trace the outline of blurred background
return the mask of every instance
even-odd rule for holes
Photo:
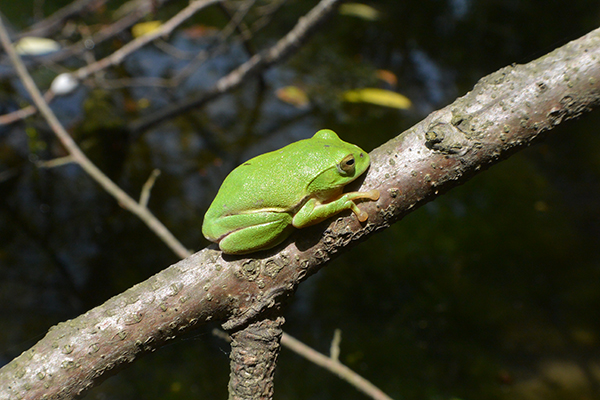
[[[52,107],[86,154],[122,188],[135,198],[154,169],[160,170],[148,206],[187,248],[198,250],[208,245],[200,231],[203,215],[228,171],[251,157],[309,136],[322,127],[333,129],[344,139],[370,151],[470,90],[479,78],[511,63],[526,63],[596,28],[600,22],[600,2],[585,0],[558,1],[452,0],[346,2],[294,56],[246,82],[242,87],[193,110],[139,131],[132,127],[176,101],[209,89],[218,79],[249,58],[250,52],[267,48],[286,33],[317,1],[231,1],[227,9],[213,6],[191,17],[167,39],[147,46],[127,57],[121,65],[102,71],[69,94],[52,100]],[[600,399],[600,111],[561,125],[546,138],[419,209],[400,222],[344,254],[301,285],[286,313],[285,331],[326,354],[336,328],[342,331],[340,360],[396,399],[450,400],[533,399]],[[80,314],[176,262],[177,258],[144,224],[120,206],[74,163],[53,167],[44,162],[66,155],[39,115],[0,126],[0,366],[40,340],[50,326]],[[229,346],[205,326],[141,359],[88,394],[89,399],[219,399],[227,396]],[[52,32],[51,54],[30,53],[24,56],[39,87],[47,89],[56,75],[105,57],[148,29],[167,20],[189,3],[181,0],[163,2],[132,27],[65,59],[51,59],[53,54],[106,28],[142,4],[118,0],[103,2]],[[276,399],[365,399],[351,386],[283,348],[275,382]],[[14,35],[70,3],[66,0],[23,0],[3,3],[0,12]],[[0,116],[27,106],[29,99],[2,52],[0,59]],[[242,17],[243,24],[227,31],[232,14]]]

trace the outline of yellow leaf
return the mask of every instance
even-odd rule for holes
[[[150,21],[146,22],[142,22],[134,25],[131,29],[132,35],[136,38],[152,32],[161,27],[163,23],[160,21]]]
[[[28,37],[24,37],[17,41],[14,45],[16,52],[21,55],[40,55],[58,51],[61,47],[59,43],[51,39],[40,37],[36,37],[30,36]]]
[[[410,108],[412,103],[407,97],[395,92],[377,88],[366,88],[362,89],[350,90],[343,93],[343,100],[350,102],[362,102],[400,109],[406,109]]]
[[[302,89],[295,86],[286,86],[277,90],[276,93],[277,98],[282,101],[295,106],[298,108],[302,108],[307,107],[310,101],[306,93]]]
[[[378,19],[380,14],[376,9],[370,6],[364,4],[358,3],[343,3],[339,8],[339,13],[342,15],[358,17],[359,18],[370,21],[374,21]]]

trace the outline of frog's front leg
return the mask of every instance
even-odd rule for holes
[[[318,223],[340,212],[348,209],[352,210],[356,215],[359,221],[363,222],[367,220],[368,214],[358,208],[354,201],[359,199],[378,200],[380,195],[378,190],[372,190],[365,192],[353,192],[343,193],[338,197],[330,201],[323,203],[312,197],[294,216],[292,222],[293,226],[297,228],[301,228]]]
[[[273,247],[283,241],[293,230],[291,224],[292,216],[285,212],[258,212],[254,213],[247,213],[221,217],[211,227],[209,232],[205,232],[205,236],[210,237],[209,240],[213,241],[218,243],[221,250],[228,254],[243,254]]]

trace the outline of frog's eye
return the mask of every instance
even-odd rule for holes
[[[340,174],[347,175],[354,175],[355,169],[355,160],[353,155],[349,153],[338,165],[338,170]]]

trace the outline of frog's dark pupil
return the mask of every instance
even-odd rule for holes
[[[349,165],[353,165],[354,163],[354,159],[351,159],[346,162],[348,166]]]

